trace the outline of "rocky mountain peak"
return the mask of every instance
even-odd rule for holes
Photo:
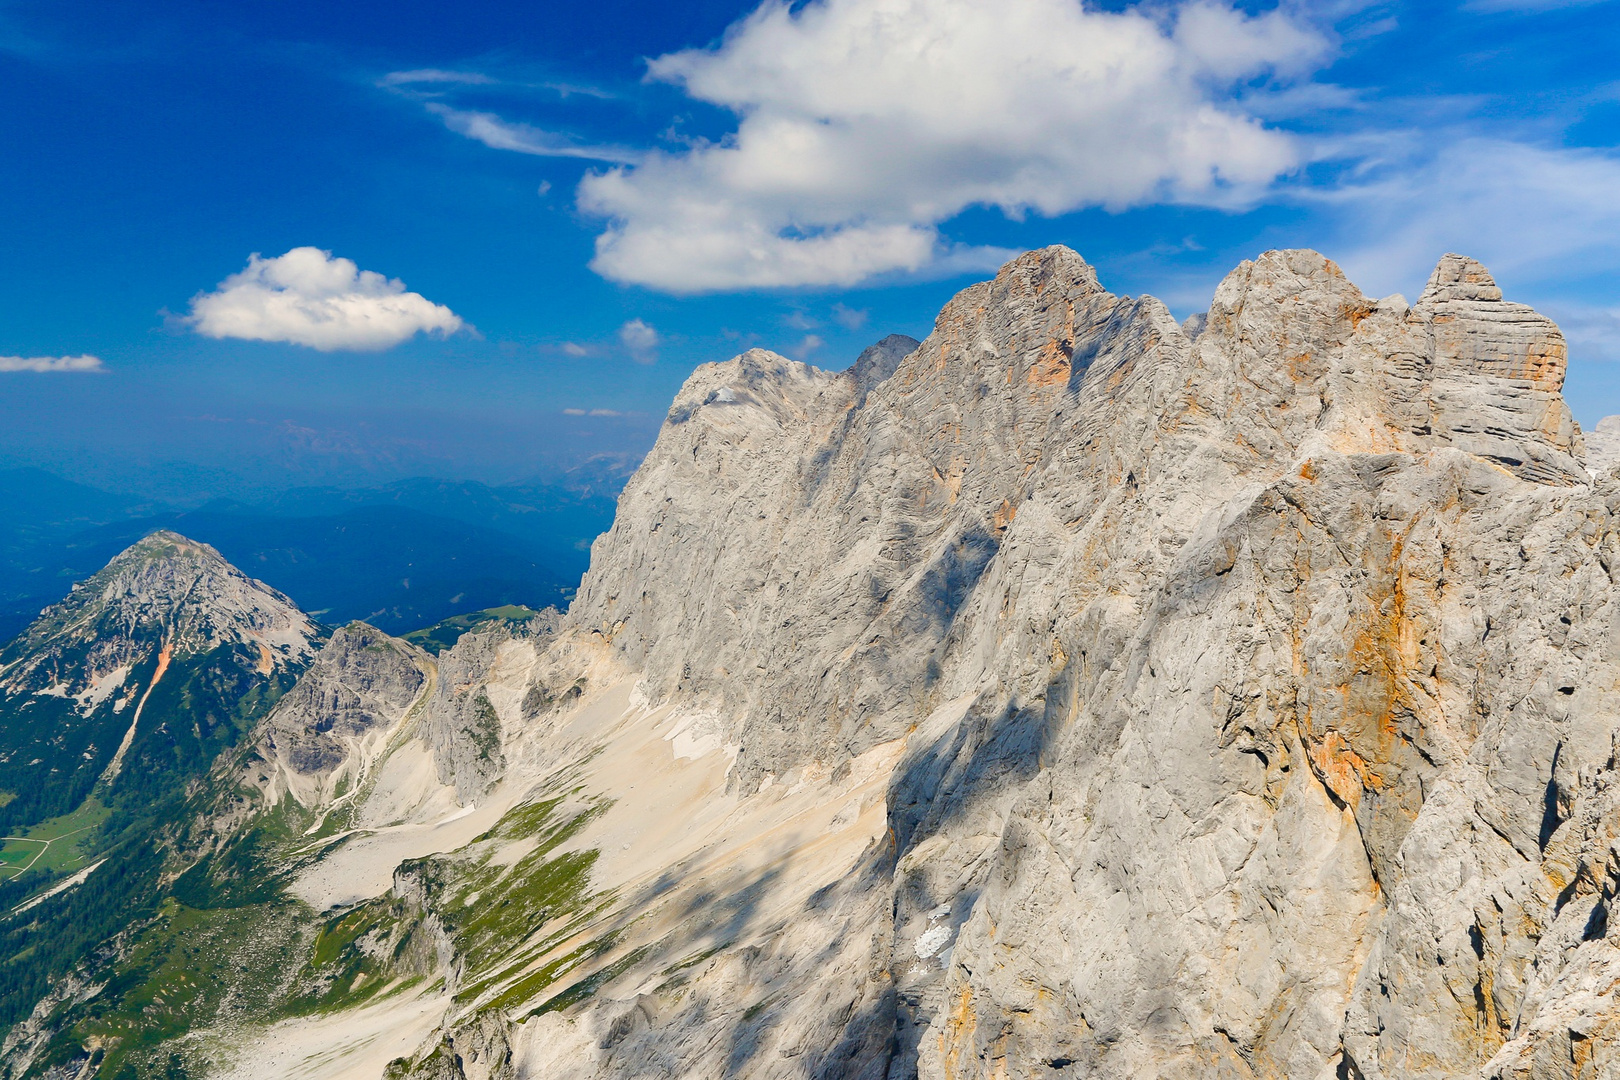
[[[13,662],[47,649],[94,641],[99,650],[121,641],[128,650],[136,639],[161,640],[176,659],[229,644],[245,645],[258,653],[262,665],[277,669],[309,658],[320,629],[283,594],[242,574],[213,548],[164,529],[147,536],[113,558],[99,573],[77,585],[66,599],[46,610],[5,652]]]
[[[358,785],[379,752],[378,747],[430,684],[435,665],[424,651],[360,621],[336,629],[295,685],[278,701],[257,732],[254,752],[245,762],[241,773],[247,784],[259,790],[266,805],[273,806],[286,792],[305,807],[318,807],[331,800],[339,784]]]
[[[0,655],[0,788],[13,796],[0,810],[9,820],[28,821],[80,806],[96,783],[131,785],[125,763],[139,761],[139,783],[162,787],[161,778],[205,768],[212,755],[235,741],[254,713],[294,680],[313,655],[322,631],[284,595],[242,574],[211,547],[162,530],[132,545],[42,615]],[[180,719],[177,709],[198,713]]]
[[[857,405],[864,403],[865,396],[871,389],[891,376],[904,358],[917,348],[920,343],[907,335],[891,334],[864,349],[848,370],[857,387]]]
[[[1430,276],[1419,302],[1430,303],[1448,300],[1502,301],[1503,295],[1489,271],[1476,260],[1452,252],[1443,256]]]
[[[270,745],[294,772],[305,776],[330,771],[348,757],[351,743],[358,742],[375,729],[396,719],[420,694],[429,677],[431,663],[421,650],[359,622],[337,629],[294,688],[283,696],[264,724]]]

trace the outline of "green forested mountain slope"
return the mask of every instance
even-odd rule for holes
[[[277,592],[245,577],[210,548],[168,532],[138,542],[46,613],[0,657],[0,767],[6,840],[0,876],[0,1078],[143,1080],[226,1075],[239,1046],[278,1020],[314,1022],[356,1009],[453,1001],[461,983],[504,970],[535,919],[554,923],[546,941],[563,941],[605,902],[589,883],[593,851],[561,850],[601,809],[552,777],[525,790],[493,797],[481,779],[501,755],[488,730],[487,670],[504,643],[552,633],[557,612],[501,621],[439,656],[359,622],[326,633]],[[524,707],[535,714],[579,695],[560,687]],[[427,1029],[402,1026],[398,1054],[412,1052]],[[566,989],[575,958],[535,985]],[[388,835],[406,840],[373,859],[364,845]],[[459,805],[459,790],[485,805]],[[258,1063],[242,1075],[271,1075]]]
[[[137,542],[42,616],[0,655],[0,865],[0,1023],[12,1023],[34,1006],[51,978],[62,974],[98,944],[155,905],[161,870],[157,838],[183,816],[188,793],[221,752],[235,745],[309,664],[323,632],[284,596],[242,575],[210,548],[162,531]]]

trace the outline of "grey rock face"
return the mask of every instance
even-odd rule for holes
[[[511,636],[504,628],[489,631],[464,634],[453,647],[438,656],[438,678],[421,735],[432,751],[440,782],[454,787],[459,801],[470,804],[486,793],[505,766],[500,720],[483,686],[501,643]]]
[[[1600,420],[1594,430],[1585,433],[1584,439],[1587,453],[1587,467],[1594,473],[1606,472],[1620,464],[1620,416],[1609,416]]]
[[[864,349],[847,373],[855,382],[857,406],[863,403],[870,390],[890,377],[898,368],[900,364],[920,343],[915,339],[905,335],[893,334]]]
[[[1182,330],[1158,301],[1112,296],[1076,254],[1055,247],[1023,256],[947,304],[930,336],[873,386],[757,351],[694,372],[601,539],[566,630],[610,645],[653,700],[711,705],[733,725],[735,792],[809,764],[831,769],[879,743],[907,740],[890,792],[892,924],[870,940],[890,997],[839,985],[831,969],[795,993],[889,1003],[877,1037],[838,1059],[842,1022],[799,1035],[792,1061],[752,1062],[739,1076],[1100,1076],[1597,1076],[1619,1066],[1618,952],[1608,939],[1620,814],[1610,795],[1620,675],[1613,658],[1618,489],[1590,479],[1582,437],[1560,396],[1566,350],[1555,325],[1502,295],[1479,263],[1446,255],[1418,302],[1368,299],[1316,252],[1269,252],[1228,275],[1205,317]],[[690,1014],[638,1027],[642,1059],[697,1063]],[[594,1075],[633,1075],[629,1061],[609,1058]]]
[[[336,631],[298,682],[277,704],[261,730],[261,752],[267,759],[278,759],[296,774],[311,775],[333,772],[348,759],[356,743],[375,730],[397,723],[425,686],[433,666],[424,652],[358,621]]]

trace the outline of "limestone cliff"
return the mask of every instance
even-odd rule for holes
[[[871,986],[824,987],[891,1033],[863,1041],[831,1075],[1016,1076],[1342,1076],[1575,1075],[1573,1063],[1612,1061],[1610,977],[1620,958],[1604,935],[1613,879],[1607,790],[1617,712],[1612,595],[1619,490],[1585,472],[1582,438],[1560,396],[1566,348],[1554,324],[1503,296],[1479,263],[1447,255],[1417,302],[1368,299],[1320,254],[1272,251],[1228,275],[1193,340],[1155,299],[1112,296],[1076,254],[1056,247],[1024,256],[947,304],[929,338],[874,387],[757,351],[693,374],[594,558],[568,622],[640,674],[647,697],[714,709],[737,753],[729,785],[742,798],[797,770],[836,770],[875,747],[903,740],[904,754],[888,783],[887,925],[872,928]],[[796,1075],[781,1029],[812,1024],[784,1003],[748,1058],[747,1075]],[[607,1054],[601,1075],[632,1075],[632,1056]],[[851,1037],[824,1024],[824,1051]]]

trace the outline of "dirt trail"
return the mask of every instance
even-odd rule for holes
[[[48,839],[41,839],[36,837],[18,836],[0,836],[0,842],[17,841],[42,845],[29,862],[14,872],[9,880],[15,880],[31,869],[48,850],[52,844],[81,834],[96,826],[92,824]]]

